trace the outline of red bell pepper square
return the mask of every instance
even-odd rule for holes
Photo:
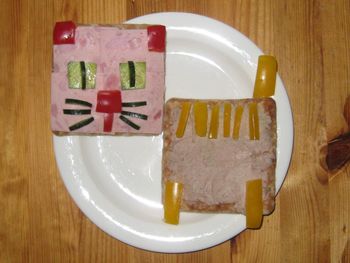
[[[148,49],[149,51],[164,52],[165,50],[166,34],[166,30],[165,26],[159,25],[155,25],[147,27],[148,37]]]
[[[100,90],[97,95],[97,99],[96,112],[106,113],[104,117],[104,132],[111,132],[112,130],[113,125],[114,113],[118,113],[121,112],[122,105],[121,98],[121,92],[118,90]]]
[[[74,44],[75,42],[75,35],[76,25],[71,21],[66,21],[62,22],[56,22],[54,29],[53,40],[53,41],[55,45],[66,44]]]
[[[111,113],[117,113],[121,112],[122,105],[121,104],[121,92],[118,90],[102,90],[98,92],[97,97],[97,101],[96,112]]]

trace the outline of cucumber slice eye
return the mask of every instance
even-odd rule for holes
[[[68,63],[68,68],[67,72],[68,82],[69,88],[74,89],[94,89],[96,84],[96,79],[97,65],[94,63],[82,61],[72,61]]]
[[[120,63],[119,68],[120,72],[121,86],[122,90],[128,90],[141,89],[145,88],[146,82],[146,62],[139,62],[129,61],[126,63]]]

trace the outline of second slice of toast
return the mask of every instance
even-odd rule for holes
[[[270,213],[274,210],[275,187],[276,143],[276,106],[273,99],[208,100],[177,99],[175,98],[168,101],[165,106],[163,129],[164,144],[163,149],[162,172],[162,188],[164,197],[165,182],[169,180],[183,183],[184,189],[181,207],[181,211],[212,212],[237,213],[245,214],[245,188],[247,180],[262,179],[263,187],[263,211],[265,215]],[[218,135],[216,139],[211,139],[207,136],[201,137],[196,134],[194,122],[193,104],[198,101],[206,103],[208,111],[207,132],[210,128],[212,105],[219,105],[219,120]],[[260,140],[251,140],[249,136],[249,105],[252,101],[257,104],[259,120]],[[184,133],[181,138],[175,137],[184,101],[192,104]],[[238,140],[232,137],[235,113],[238,105],[243,106],[243,111]],[[224,104],[230,104],[230,136],[223,137],[224,109]]]

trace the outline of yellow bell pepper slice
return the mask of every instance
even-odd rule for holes
[[[262,182],[261,178],[256,180],[251,180],[246,182],[246,224],[247,228],[250,228],[255,229],[260,227],[262,222],[263,214],[263,210],[262,189]]]
[[[243,107],[240,105],[239,105],[236,107],[234,120],[233,135],[233,139],[238,140],[239,138],[240,129],[242,116],[243,112]]]
[[[179,222],[179,217],[182,198],[183,190],[183,184],[177,182],[167,181],[165,185],[164,214],[164,220],[166,223],[173,224],[177,225]]]
[[[201,137],[205,137],[207,133],[207,123],[208,113],[207,104],[203,102],[198,102],[198,101],[194,103],[194,112],[195,128],[196,134]]]
[[[257,103],[255,102],[253,102],[249,104],[249,128],[250,140],[258,140],[260,139],[259,120],[257,105]]]
[[[183,102],[182,105],[181,112],[180,116],[176,133],[176,137],[179,138],[183,137],[187,124],[188,119],[190,112],[191,106],[191,102]]]
[[[214,104],[211,110],[211,119],[209,132],[208,137],[211,139],[216,139],[218,135],[219,121],[219,112],[220,108],[218,104]]]
[[[277,62],[275,58],[275,57],[267,55],[261,55],[263,56],[259,56],[258,62],[258,66],[256,76],[253,95],[254,98],[261,98],[273,96],[275,92],[276,77],[277,71]]]
[[[232,105],[229,103],[225,103],[224,106],[224,129],[223,127],[224,132],[223,134],[225,138],[230,136],[230,129],[231,129],[230,125],[231,121],[231,117]]]

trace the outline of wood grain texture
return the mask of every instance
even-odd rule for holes
[[[350,2],[346,0],[275,1],[271,0],[205,0],[201,1],[189,0],[103,0],[97,1],[59,0],[2,0],[0,4],[1,13],[0,20],[0,128],[0,262],[220,262],[350,262],[350,166],[333,174],[325,172],[320,166],[320,148],[330,139],[348,129],[342,115],[343,105],[350,91]],[[277,198],[276,209],[272,215],[264,218],[263,227],[257,231],[246,231],[231,240],[212,248],[187,254],[170,254],[154,253],[134,248],[114,239],[103,232],[85,217],[69,196],[58,173],[52,148],[52,136],[49,125],[50,110],[51,33],[55,21],[71,19],[83,23],[118,23],[136,16],[162,11],[181,11],[202,14],[219,20],[233,26],[251,39],[265,52],[275,55],[279,63],[279,72],[286,86],[292,104],[295,127],[294,153],[288,175]]]

